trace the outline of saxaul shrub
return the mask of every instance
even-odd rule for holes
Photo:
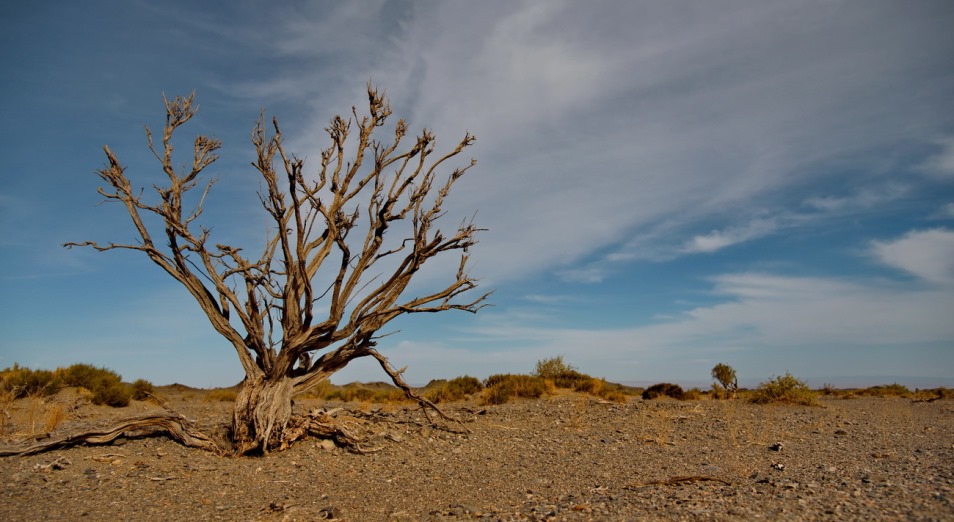
[[[15,399],[33,396],[47,396],[55,394],[63,387],[63,381],[56,372],[41,369],[33,370],[26,367],[22,367],[15,363],[12,367],[5,368],[0,374],[0,390],[8,393]]]
[[[73,364],[65,369],[58,370],[62,377],[64,383],[69,386],[83,387],[92,392],[91,401],[95,404],[106,405],[114,407],[124,407],[128,405],[134,392],[123,383],[120,375],[113,371],[105,368],[100,368],[87,364]]]
[[[138,379],[132,383],[132,399],[141,401],[147,399],[154,394],[154,386],[150,381],[143,379]]]
[[[482,402],[486,404],[502,404],[507,402],[512,398],[520,397],[531,398],[539,398],[549,391],[546,380],[538,376],[518,374],[498,374],[488,377],[484,383],[485,389],[482,395]]]
[[[912,393],[906,386],[896,383],[888,385],[880,385],[869,387],[858,392],[859,395],[873,396],[878,397],[909,397]]]
[[[423,396],[427,399],[435,403],[455,401],[464,399],[472,395],[482,392],[484,387],[478,379],[470,376],[463,376],[448,380],[436,380],[429,383],[425,388]]]
[[[789,372],[783,376],[779,376],[761,384],[753,393],[750,401],[757,404],[778,403],[783,403],[803,405],[818,405],[816,394],[808,387],[806,383],[794,377]]]
[[[678,385],[670,383],[658,383],[647,388],[642,394],[642,398],[645,400],[649,400],[664,396],[682,400],[684,399],[684,390]]]

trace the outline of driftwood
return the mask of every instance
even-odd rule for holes
[[[197,430],[194,423],[179,413],[169,412],[136,416],[123,419],[108,427],[78,430],[40,440],[33,439],[0,447],[0,457],[24,456],[83,445],[103,445],[110,444],[123,437],[138,438],[166,436],[186,446],[201,449],[221,455],[236,453],[235,449],[224,447],[207,435]],[[294,442],[308,436],[331,440],[352,453],[365,454],[381,451],[381,447],[367,448],[363,439],[342,423],[333,418],[334,412],[314,411],[306,415],[297,415],[292,417],[282,439],[280,449],[286,449]]]
[[[164,434],[186,446],[198,448],[220,454],[225,453],[224,449],[211,438],[197,430],[192,422],[180,414],[169,412],[156,414],[144,415],[124,419],[109,427],[66,434],[39,441],[23,443],[0,447],[0,456],[23,456],[82,445],[97,445],[108,444],[123,436],[154,436]]]

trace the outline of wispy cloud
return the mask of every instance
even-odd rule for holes
[[[838,359],[841,351],[854,354],[883,347],[908,349],[948,342],[954,335],[954,326],[946,317],[954,306],[954,293],[942,289],[906,290],[892,284],[874,280],[784,276],[770,273],[731,273],[712,277],[711,292],[720,299],[714,304],[689,308],[681,313],[646,326],[609,329],[593,329],[534,324],[530,321],[508,321],[506,313],[482,318],[473,332],[492,353],[508,353],[507,363],[530,369],[536,358],[562,354],[588,372],[620,380],[650,379],[659,374],[701,379],[719,358],[737,360],[740,367],[771,365],[778,372],[799,370],[809,376],[824,375],[827,369],[816,364],[823,358]],[[929,372],[932,364],[954,363],[954,354],[947,354],[942,361],[921,358]],[[505,371],[504,367],[493,367],[492,358],[479,364],[493,371]],[[470,356],[475,364],[486,352]],[[939,354],[931,347],[927,353]]]
[[[924,172],[930,175],[943,179],[949,179],[954,177],[954,136],[946,136],[933,140],[933,143],[939,147],[939,151],[924,162],[921,167]]]
[[[927,282],[944,285],[954,285],[954,231],[943,228],[937,228],[920,231],[912,231],[897,239],[888,241],[873,241],[870,248],[871,254],[879,261],[887,265],[907,272]]]

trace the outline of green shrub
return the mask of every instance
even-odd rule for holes
[[[87,364],[79,363],[60,370],[65,385],[87,388],[93,394],[91,399],[94,404],[103,404],[115,407],[123,407],[128,405],[134,392],[123,383],[120,375],[113,371],[105,368],[100,368]]]
[[[558,356],[548,359],[544,359],[537,362],[535,371],[533,376],[551,381],[557,388],[573,389],[577,391],[591,385],[586,382],[594,379],[591,376],[581,373],[574,366],[565,363],[562,356]]]
[[[688,390],[683,393],[682,400],[701,400],[703,396],[703,392],[697,387]]]
[[[538,376],[515,374],[499,374],[488,377],[484,384],[485,389],[481,400],[487,404],[502,404],[515,397],[538,398],[544,395],[548,391],[546,380]]]
[[[132,396],[132,392],[129,387],[121,382],[111,382],[99,386],[93,393],[91,400],[94,404],[103,405],[107,405],[113,407],[123,407],[128,406]]]
[[[154,392],[154,386],[150,381],[143,379],[138,379],[132,383],[132,399],[141,401],[149,398]]]
[[[642,394],[642,398],[645,400],[655,399],[659,397],[666,396],[681,400],[684,398],[684,393],[681,387],[678,385],[670,383],[658,383],[647,388]]]
[[[479,380],[470,376],[463,376],[449,380],[438,380],[430,382],[425,388],[423,396],[427,399],[435,403],[446,402],[460,400],[483,390],[483,386]]]
[[[911,395],[911,391],[906,387],[900,384],[895,383],[890,385],[881,385],[869,387],[858,392],[859,395],[882,397],[894,396],[895,397],[907,397]]]
[[[779,376],[761,384],[754,392],[751,398],[751,402],[759,404],[776,403],[784,403],[804,405],[817,405],[818,403],[815,393],[802,381],[794,377],[789,372],[783,376]]]
[[[0,372],[0,389],[10,394],[14,398],[20,398],[39,395],[48,396],[57,393],[63,386],[62,380],[58,374],[52,371],[39,369],[34,370],[14,364],[12,367],[6,368]]]
[[[383,383],[372,383],[368,384],[358,383],[351,383],[347,385],[338,387],[333,387],[326,395],[326,400],[340,400],[346,402],[367,402],[374,403],[397,402],[406,400],[406,396],[403,390],[394,386]]]

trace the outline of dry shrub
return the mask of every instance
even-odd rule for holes
[[[133,393],[129,387],[122,383],[121,376],[109,369],[95,367],[88,364],[75,364],[57,371],[62,377],[64,383],[70,386],[82,387],[91,391],[93,395],[91,399],[94,404],[107,405],[114,407],[124,407],[128,405],[132,397]]]
[[[238,391],[234,388],[220,388],[212,389],[205,393],[204,400],[208,402],[233,402],[236,400]]]
[[[940,388],[926,389],[920,389],[913,393],[913,398],[918,401],[929,401],[950,399],[954,398],[954,390],[944,387],[938,387]]]
[[[858,395],[880,397],[910,397],[912,394],[908,388],[900,384],[895,383],[888,385],[881,385],[869,387],[856,392]]]
[[[47,433],[51,432],[59,425],[67,419],[67,410],[60,404],[55,402],[46,404],[45,410],[44,429]]]
[[[650,400],[665,396],[681,400],[684,398],[684,392],[680,386],[672,383],[658,383],[647,388],[642,394],[642,398],[645,400]]]
[[[802,381],[794,377],[789,372],[783,376],[779,376],[761,384],[754,392],[751,398],[751,402],[759,404],[776,403],[783,403],[803,405],[818,405],[818,401],[814,392]]]
[[[423,396],[427,399],[435,403],[455,401],[467,398],[472,395],[483,391],[484,387],[478,379],[470,376],[463,376],[449,380],[451,381],[441,380],[431,381],[425,388]]]
[[[132,383],[132,399],[142,401],[147,399],[154,394],[154,387],[152,383],[144,379],[138,379]]]
[[[52,371],[39,369],[35,370],[20,366],[16,363],[12,366],[0,371],[0,389],[13,394],[14,399],[32,396],[48,396],[57,393],[63,386],[63,381],[57,373]]]
[[[333,387],[326,395],[326,400],[340,400],[346,402],[377,403],[386,403],[406,400],[406,395],[401,389],[389,384],[381,382],[373,383],[351,383],[347,385],[338,387]]]
[[[688,390],[683,393],[682,400],[702,400],[703,396],[702,391],[697,387]]]
[[[325,398],[332,388],[331,382],[327,380],[323,380],[306,391],[301,394],[302,398],[319,399],[325,399]]]
[[[537,376],[518,374],[499,374],[488,377],[484,384],[485,388],[481,399],[484,404],[502,404],[507,402],[512,398],[520,397],[531,398],[538,398],[547,393],[548,387],[545,379]]]

